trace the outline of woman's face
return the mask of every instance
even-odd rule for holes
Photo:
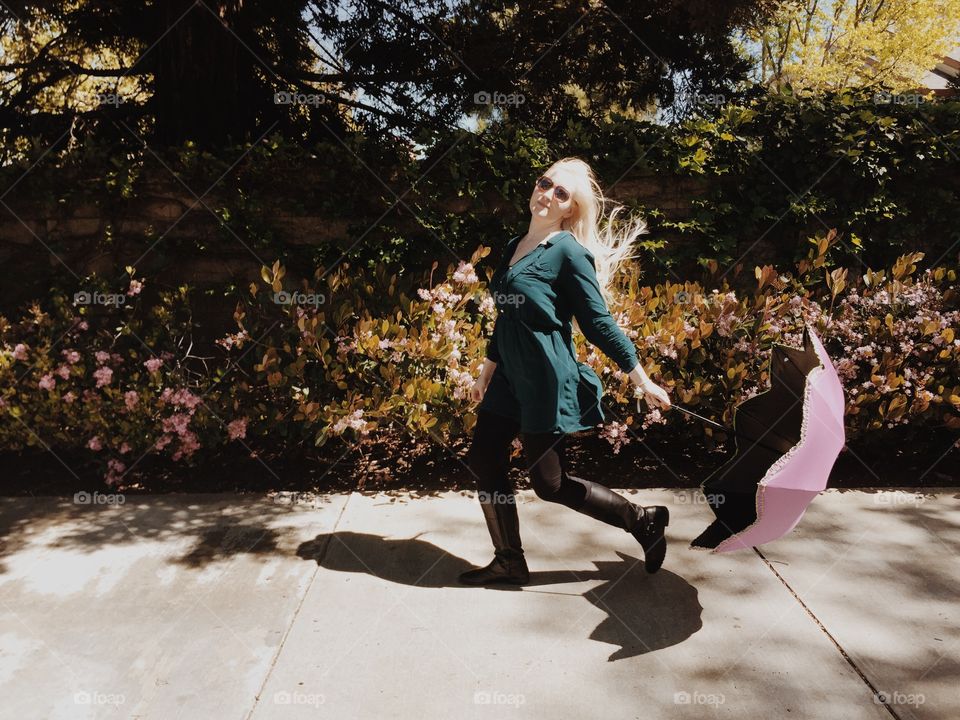
[[[553,168],[544,173],[544,177],[549,178],[552,182],[552,186],[546,189],[540,187],[539,178],[535,182],[529,205],[531,213],[535,218],[539,218],[549,224],[559,225],[565,219],[572,216],[575,202],[572,196],[572,191],[574,180],[573,174],[563,168]]]

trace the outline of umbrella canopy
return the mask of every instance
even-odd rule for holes
[[[842,386],[832,363],[816,333],[807,324],[804,329],[802,350],[774,342],[770,363],[770,389],[740,403],[734,408],[733,421],[736,450],[733,456],[703,482],[702,490],[717,519],[691,543],[691,548],[722,552],[747,549],[782,537],[796,526],[811,501],[826,487],[830,472],[845,442],[843,418],[845,405]]]

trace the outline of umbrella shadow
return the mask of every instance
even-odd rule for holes
[[[391,539],[372,534],[340,531],[321,534],[299,546],[296,555],[332,571],[367,574],[389,582],[425,588],[455,588],[473,592],[491,591],[532,592],[538,587],[589,581],[601,581],[580,595],[608,615],[591,633],[589,639],[617,646],[607,661],[622,660],[676,645],[684,641],[702,628],[701,616],[703,608],[698,599],[698,591],[680,576],[663,569],[654,574],[646,574],[642,559],[617,551],[618,560],[595,562],[596,569],[585,571],[531,571],[529,583],[524,586],[496,585],[477,587],[463,586],[456,580],[459,574],[476,566],[419,537]]]

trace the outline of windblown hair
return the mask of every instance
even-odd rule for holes
[[[561,167],[570,172],[576,179],[572,187],[567,187],[574,202],[573,215],[561,225],[562,229],[570,231],[577,239],[594,257],[599,286],[608,306],[614,301],[610,286],[622,261],[636,256],[635,242],[638,236],[647,232],[646,220],[639,218],[630,218],[623,224],[616,222],[617,215],[625,208],[605,198],[592,169],[585,161],[575,157],[567,157],[554,162],[548,170]],[[606,204],[612,205],[609,214],[604,214]]]

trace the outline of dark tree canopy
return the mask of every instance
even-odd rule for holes
[[[578,115],[599,120],[613,111],[629,114],[660,107],[680,112],[693,93],[729,94],[738,90],[750,65],[738,54],[733,40],[738,30],[764,21],[775,5],[774,0],[677,1],[473,2],[450,3],[443,0],[357,0],[347,5],[323,0],[151,0],[138,4],[116,0],[82,0],[78,2],[6,2],[0,9],[5,40],[0,61],[0,126],[8,141],[29,135],[56,139],[66,133],[123,134],[130,129],[163,145],[192,140],[202,146],[253,140],[270,131],[303,141],[351,132],[388,133],[427,142],[436,130],[463,122],[465,117],[507,115],[546,130]],[[82,96],[100,98],[97,103],[81,102]]]

